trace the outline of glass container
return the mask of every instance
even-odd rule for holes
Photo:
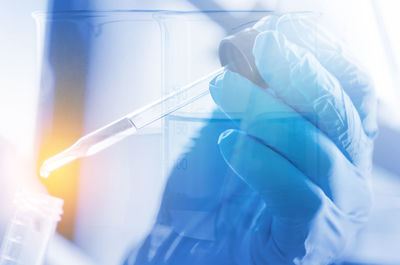
[[[61,219],[63,202],[61,199],[51,196],[45,194],[28,192],[20,192],[16,194],[14,201],[14,214],[12,218],[9,222],[7,231],[3,240],[0,253],[0,265],[43,265],[47,247],[55,231],[57,224]]]

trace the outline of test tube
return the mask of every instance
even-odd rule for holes
[[[24,191],[16,194],[14,200],[14,213],[12,218],[9,222],[8,227],[2,242],[0,253],[0,265],[42,265],[44,261],[46,250],[50,240],[54,233],[58,222],[61,218],[63,202],[64,200],[44,194]]]

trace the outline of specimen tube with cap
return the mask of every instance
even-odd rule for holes
[[[0,265],[42,265],[44,261],[45,256],[48,245],[55,231],[57,224],[61,219],[63,200],[49,195],[31,192],[20,192],[15,195],[14,202],[14,214],[12,218],[9,222],[8,227],[2,242],[0,256]]]

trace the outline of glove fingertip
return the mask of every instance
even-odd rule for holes
[[[219,147],[225,150],[228,147],[232,147],[232,146],[236,141],[239,135],[244,133],[238,130],[234,129],[228,129],[220,134],[218,141],[218,145],[221,146]]]
[[[234,129],[228,129],[220,134],[218,141],[219,148],[222,155],[226,162],[232,161],[231,160],[231,159],[235,152],[235,149],[238,145],[238,143],[242,137],[246,137],[248,135],[247,134],[241,131]]]
[[[245,111],[249,103],[249,99],[255,86],[251,81],[234,72],[228,70],[222,74],[214,78],[210,83],[210,90],[211,96],[216,104],[222,109],[222,111],[229,115],[231,113],[241,113]]]
[[[223,87],[223,79],[225,75],[225,72],[216,76],[211,80],[209,84],[209,88],[211,96],[216,104],[219,105],[221,100],[220,101]]]

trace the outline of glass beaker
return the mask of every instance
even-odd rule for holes
[[[83,135],[157,99],[161,96],[161,57],[160,32],[158,24],[153,17],[155,11],[135,10],[77,10],[73,11],[41,12],[35,13],[38,28],[39,56],[41,63],[41,80],[40,115],[38,121],[41,155],[43,160],[63,150]],[[86,158],[55,171],[51,177],[46,180],[52,194],[56,194],[65,200],[64,217],[59,226],[59,232],[71,239],[99,264],[117,264],[130,246],[140,241],[151,226],[158,203],[160,186],[161,142],[161,123],[157,124],[94,156]]]
[[[164,95],[170,93],[176,89],[221,67],[218,56],[218,49],[220,41],[225,37],[251,26],[264,16],[274,14],[270,11],[202,11],[184,12],[166,11],[157,13],[155,17],[160,24],[162,36],[163,54],[163,74],[162,78]],[[204,125],[208,123],[223,127],[224,123],[230,123],[229,119],[218,110],[210,95],[207,95],[195,102],[165,118],[164,137],[164,166],[166,175],[176,165],[182,172],[189,171],[192,165],[202,163],[198,161],[191,161],[191,157],[182,158],[181,154],[185,152],[195,136]]]
[[[220,204],[224,192],[222,187],[226,185],[226,174],[231,174],[219,153],[217,142],[220,134],[225,130],[236,126],[232,120],[219,110],[209,94],[197,101],[166,117],[164,121],[164,172],[167,182],[161,207],[159,218],[160,223],[169,223],[175,232],[193,238],[209,240],[214,239],[214,227],[213,223],[217,214],[215,210]],[[169,11],[154,14],[160,25],[163,36],[163,90],[165,94],[169,93],[182,86],[221,67],[218,55],[218,49],[221,39],[251,26],[264,17],[273,13],[269,11],[221,11],[175,12]],[[204,221],[204,226],[198,225]]]

